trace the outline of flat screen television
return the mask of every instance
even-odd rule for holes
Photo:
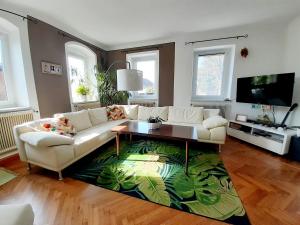
[[[238,102],[247,103],[268,105],[279,106],[285,106],[287,107],[292,105],[293,92],[294,86],[295,77],[295,73],[286,73],[284,74],[279,74],[256,76],[252,77],[238,78],[237,81],[237,86],[236,101]]]

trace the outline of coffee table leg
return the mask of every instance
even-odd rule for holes
[[[117,157],[119,157],[119,153],[120,149],[119,150],[120,146],[119,133],[117,133],[116,138],[117,152]]]
[[[189,155],[189,145],[187,144],[189,144],[187,140],[186,142],[186,152],[185,167],[185,172],[187,176],[188,174],[188,169]]]

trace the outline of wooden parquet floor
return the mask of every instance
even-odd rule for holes
[[[0,162],[0,166],[5,167],[18,173],[19,177],[0,187],[0,204],[22,203],[27,202],[32,204],[35,215],[35,225],[163,225],[190,225],[200,224],[211,225],[224,223],[165,207],[108,190],[69,178],[62,181],[57,181],[57,174],[37,167],[33,167],[32,173],[28,175],[25,165],[14,157]],[[290,161],[266,151],[244,143],[229,137],[226,144],[222,149],[221,156],[245,207],[251,223],[259,225],[300,224],[300,163]]]

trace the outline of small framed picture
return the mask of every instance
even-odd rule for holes
[[[43,74],[47,74],[62,75],[62,65],[58,64],[54,64],[49,62],[46,62],[42,61],[41,64],[42,72]]]
[[[237,114],[236,117],[236,121],[243,122],[247,122],[248,117],[246,116],[248,115]]]

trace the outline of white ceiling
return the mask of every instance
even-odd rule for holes
[[[23,12],[38,18],[68,32],[79,35],[108,48],[116,45],[120,45],[135,42],[170,37],[180,33],[189,32],[202,31],[249,24],[269,20],[274,20],[285,17],[291,17],[300,14],[300,0],[42,0],[0,0],[2,2],[16,8],[21,9]]]

